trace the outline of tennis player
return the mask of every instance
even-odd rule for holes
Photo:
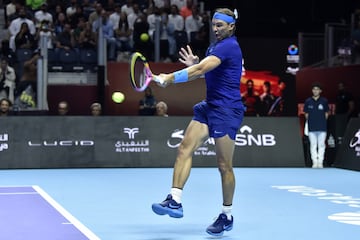
[[[205,74],[207,90],[206,99],[193,107],[194,115],[188,126],[184,137],[179,147],[173,173],[172,187],[166,199],[162,203],[153,203],[152,208],[156,214],[179,218],[183,217],[182,198],[182,191],[189,176],[192,165],[192,156],[194,152],[209,136],[215,139],[216,158],[221,177],[223,202],[222,210],[217,219],[205,231],[211,235],[220,236],[225,232],[232,229],[233,225],[232,207],[235,185],[235,178],[233,170],[233,156],[235,144],[235,136],[243,120],[244,110],[240,93],[240,81],[242,74],[242,51],[234,35],[236,18],[234,12],[226,8],[216,9],[212,19],[212,27],[217,41],[207,49],[206,57],[201,61],[193,53],[189,46],[180,50],[180,61],[189,67],[182,70],[168,74],[161,74],[157,76],[163,80],[165,85],[172,83],[177,84],[197,79]]]

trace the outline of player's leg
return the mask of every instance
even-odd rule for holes
[[[183,189],[184,186],[190,174],[192,163],[192,156],[194,152],[204,141],[207,136],[208,138],[208,129],[207,125],[194,120],[192,120],[189,124],[185,133],[185,135],[178,149],[176,160],[174,167],[172,188],[176,188]]]
[[[216,151],[218,167],[219,171],[220,171],[222,187],[223,203],[222,213],[220,214],[215,222],[207,228],[206,232],[212,235],[219,236],[223,235],[223,231],[230,231],[233,226],[233,217],[231,213],[232,207],[232,203],[234,195],[235,187],[235,176],[233,170],[233,155],[234,151],[235,143],[228,135],[222,137],[215,140],[216,144]]]
[[[167,197],[163,202],[159,203],[155,203],[152,205],[152,209],[155,213],[159,215],[163,215],[167,214],[171,217],[179,218],[183,217],[183,211],[181,201],[182,190],[189,176],[192,164],[192,155],[195,150],[202,144],[204,140],[208,135],[208,130],[207,125],[199,122],[193,119],[189,124],[186,130],[185,135],[179,147],[173,173],[173,182],[171,190]]]

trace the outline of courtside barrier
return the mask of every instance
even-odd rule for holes
[[[0,118],[0,168],[4,169],[11,168],[75,168],[98,167],[173,167],[177,149],[184,135],[184,132],[191,117],[122,117],[106,116],[100,117],[78,116],[12,116]],[[286,117],[244,118],[243,124],[236,137],[236,144],[234,158],[234,166],[243,167],[304,167],[304,157],[298,118]],[[194,153],[193,163],[194,167],[207,167],[216,166],[214,140],[210,138]]]

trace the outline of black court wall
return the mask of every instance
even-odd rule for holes
[[[360,171],[360,118],[351,118],[346,128],[345,133],[336,155],[335,164],[336,167]]]
[[[176,155],[177,147],[182,139],[187,125],[191,117],[113,117],[107,116],[99,117],[69,116],[65,117],[55,116],[13,116],[0,119],[0,168],[56,168],[101,167],[172,167]],[[265,118],[245,118],[243,124],[236,137],[236,145],[234,157],[234,166],[243,167],[304,167],[304,157],[298,118],[285,117],[281,118]],[[209,138],[194,154],[193,165],[199,167],[207,167],[216,166],[214,140]]]

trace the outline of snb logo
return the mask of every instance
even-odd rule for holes
[[[135,134],[138,133],[139,133],[139,128],[125,128],[124,127],[123,132],[128,134],[129,139],[133,139],[135,138]]]
[[[240,128],[240,134],[237,134],[236,137],[235,142],[236,146],[253,146],[251,145],[260,146],[275,146],[276,144],[276,140],[274,135],[272,134],[258,134],[256,135],[252,134],[252,128],[246,125],[244,125],[244,126]]]
[[[350,142],[349,146],[352,148],[356,147],[358,144],[360,147],[360,129],[355,133],[354,137],[350,140]]]

